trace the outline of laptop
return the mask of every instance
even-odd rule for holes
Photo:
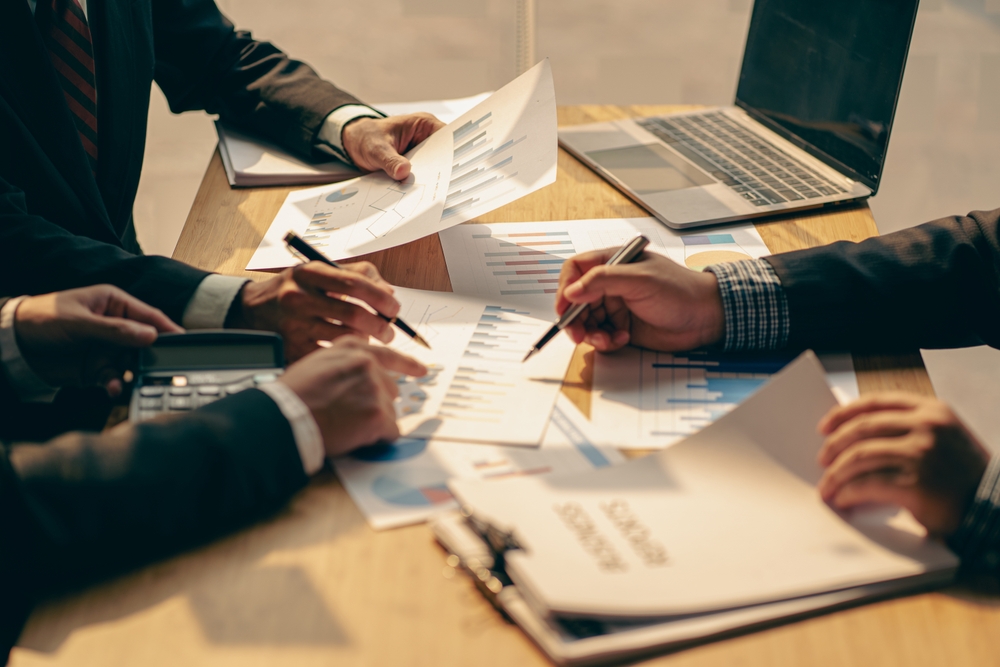
[[[757,0],[754,5],[734,105],[697,111],[560,128],[559,144],[670,227],[681,229],[864,200],[877,193],[917,10],[917,0],[839,0],[835,2],[804,2],[800,0]]]

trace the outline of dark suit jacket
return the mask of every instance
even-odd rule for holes
[[[142,164],[150,90],[154,78],[175,112],[203,109],[301,154],[308,154],[324,118],[335,108],[358,100],[320,79],[307,65],[292,60],[269,43],[254,41],[248,32],[237,32],[211,0],[103,0],[89,5],[89,20],[94,42],[98,94],[99,158],[97,178],[92,175],[69,110],[26,0],[0,0],[0,294],[35,294],[100,283],[116,284],[180,322],[184,308],[206,273],[162,257],[140,257],[132,220],[132,208]]]
[[[1000,349],[1000,209],[941,219],[914,228],[857,243],[841,242],[817,248],[781,254],[766,258],[774,268],[788,297],[790,321],[790,346],[835,349],[903,349],[956,347],[984,344]]]
[[[120,572],[206,540],[278,509],[308,481],[289,425],[274,402],[265,393],[250,389],[178,418],[133,425],[125,424],[103,434],[71,432],[44,444],[6,443],[6,425],[19,414],[4,376],[0,372],[0,660],[4,663],[35,600]]]

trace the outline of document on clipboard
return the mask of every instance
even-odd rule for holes
[[[947,583],[953,578],[959,560],[941,544],[930,540],[907,512],[881,509],[843,517],[827,507],[815,489],[821,472],[815,458],[822,441],[814,426],[836,402],[815,355],[806,353],[740,406],[699,433],[660,453],[603,470],[541,479],[518,479],[486,485],[470,480],[455,480],[449,485],[468,518],[451,516],[435,523],[435,533],[444,546],[471,553],[482,586],[558,664],[588,664],[637,654],[911,589]]]

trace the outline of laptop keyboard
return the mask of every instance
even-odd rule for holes
[[[708,112],[703,114],[643,119],[635,121],[642,127],[662,140],[689,160],[756,206],[763,206],[814,199],[846,192],[843,188],[833,183],[764,139],[754,134],[728,118],[722,112]]]

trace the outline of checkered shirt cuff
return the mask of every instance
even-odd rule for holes
[[[725,334],[724,347],[725,351],[773,350],[783,348],[787,343],[790,331],[789,310],[786,296],[778,277],[769,263],[761,259],[756,259],[712,265],[704,269],[716,275],[723,305],[725,320]]]

